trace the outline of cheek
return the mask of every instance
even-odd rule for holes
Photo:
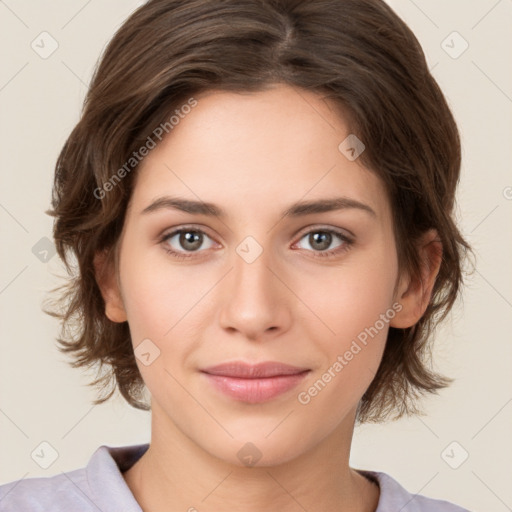
[[[373,326],[380,316],[392,307],[394,286],[396,278],[396,261],[392,254],[384,253],[379,257],[372,255],[358,261],[357,264],[343,266],[331,269],[328,273],[324,269],[316,274],[309,273],[300,278],[300,295],[307,298],[307,304],[315,315],[324,325],[323,332],[330,333],[328,345],[332,347],[332,340],[335,339],[340,348],[367,328]]]
[[[380,255],[372,255],[351,266],[341,267],[331,272],[328,279],[319,275],[301,279],[302,295],[308,297],[307,303],[314,315],[308,315],[311,319],[305,326],[309,331],[309,338],[316,341],[317,348],[324,354],[323,365],[315,374],[315,389],[311,389],[311,393],[302,388],[306,393],[303,403],[309,403],[309,399],[315,399],[319,405],[330,400],[341,402],[346,398],[348,404],[358,400],[371,382],[378,368],[384,349],[390,322],[396,313],[393,307],[393,292],[397,268],[394,253],[383,250]]]
[[[322,319],[332,332],[326,334],[326,329],[322,329],[322,334],[310,332],[309,338],[315,341],[316,347],[323,355],[323,363],[299,389],[296,398],[305,414],[312,418],[316,429],[322,430],[326,434],[336,427],[357,404],[372,381],[378,369],[384,350],[390,322],[396,313],[392,303],[393,280],[385,277],[379,281],[380,276],[375,272],[373,280],[366,281],[355,276],[347,278],[340,284],[329,289],[327,295],[331,300],[326,300],[317,292],[312,303],[322,314]]]
[[[362,394],[371,381],[380,363],[387,337],[390,321],[394,316],[395,312],[390,302],[390,294],[368,288],[363,292],[358,285],[351,287],[347,282],[345,287],[330,296],[337,298],[325,304],[318,302],[314,303],[322,313],[322,320],[330,329],[322,329],[322,334],[311,329],[309,338],[316,341],[316,346],[324,355],[323,365],[318,371],[318,375],[333,388],[338,388],[342,395],[355,397]]]
[[[194,314],[194,309],[211,287],[212,280],[198,267],[182,267],[170,264],[165,255],[165,251],[156,247],[145,253],[136,251],[129,253],[121,263],[121,270],[123,277],[123,297],[131,332],[133,338],[147,337],[163,341],[166,336],[172,335],[172,331],[180,327],[180,323],[187,320],[187,316]]]

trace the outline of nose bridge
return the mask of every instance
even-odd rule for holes
[[[240,299],[248,299],[253,302],[263,300],[271,300],[272,296],[275,291],[274,275],[270,270],[273,259],[271,249],[268,244],[264,247],[263,242],[260,244],[253,236],[248,236],[236,247],[233,264],[234,266],[234,288],[233,293]]]
[[[244,333],[247,337],[257,337],[269,328],[282,326],[285,318],[283,314],[286,307],[283,295],[283,285],[274,274],[275,258],[272,257],[271,249],[260,244],[254,237],[246,237],[235,249],[232,260],[233,268],[230,278],[227,282],[228,286],[223,303],[222,320],[224,328],[233,328]]]

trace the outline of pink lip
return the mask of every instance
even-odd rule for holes
[[[302,368],[272,361],[253,365],[237,361],[210,367],[202,371],[216,389],[236,400],[253,404],[265,402],[295,387],[309,372],[309,368]]]
[[[234,399],[250,403],[259,403],[267,401],[295,387],[305,376],[310,370],[306,368],[301,368],[277,362],[267,362],[253,365],[236,361],[207,368],[202,371],[215,388]]]

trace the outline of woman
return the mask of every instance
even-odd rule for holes
[[[78,261],[78,272],[58,299],[65,305],[60,349],[73,355],[75,366],[107,365],[110,370],[93,382],[106,392],[95,403],[106,401],[117,388],[132,406],[152,411],[151,443],[135,446],[98,448],[86,468],[44,479],[35,478],[0,486],[0,511],[62,510],[197,511],[236,509],[246,511],[465,511],[446,501],[411,494],[388,474],[350,468],[349,459],[354,424],[418,412],[418,396],[445,387],[450,380],[431,371],[426,360],[433,326],[450,311],[462,282],[461,264],[468,246],[451,217],[460,167],[460,143],[456,125],[440,89],[429,72],[420,45],[408,27],[380,0],[285,1],[269,0],[184,1],[152,0],[137,10],[121,27],[106,49],[90,87],[81,118],[57,160],[51,215],[55,216],[54,237],[60,255],[69,267],[70,255]],[[150,404],[143,400],[145,388],[151,393]]]

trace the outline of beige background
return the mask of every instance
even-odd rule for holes
[[[512,309],[512,175],[510,171],[512,139],[512,0],[390,0],[390,4],[414,31],[423,46],[433,73],[446,95],[461,129],[463,145],[463,164],[458,211],[463,232],[476,249],[478,260],[477,271],[469,280],[462,303],[437,335],[436,367],[457,379],[451,388],[425,402],[427,416],[381,425],[365,425],[356,431],[352,456],[352,466],[388,472],[410,491],[456,502],[472,510],[512,511],[512,384],[512,347],[510,336]],[[70,130],[77,121],[88,81],[100,52],[127,15],[142,2],[114,0],[58,0],[51,2],[0,0],[0,24],[2,65],[0,69],[1,163],[0,211],[2,256],[0,270],[1,349],[0,370],[0,483],[26,477],[51,475],[84,466],[99,444],[120,445],[141,443],[149,440],[149,414],[131,409],[119,398],[101,406],[92,406],[93,391],[86,386],[87,376],[69,367],[53,343],[58,331],[57,322],[42,313],[41,303],[62,268],[56,256],[43,263],[35,254],[45,250],[43,237],[51,237],[52,220],[43,213],[49,206],[54,161]],[[45,440],[57,450],[59,456],[47,470],[39,467],[30,455]],[[44,60],[30,46],[44,30],[59,43],[55,52]],[[464,53],[453,59],[464,47],[464,40],[470,45]],[[470,455],[457,469],[450,468],[461,463],[466,452]],[[50,39],[46,39],[45,49],[50,49]]]

